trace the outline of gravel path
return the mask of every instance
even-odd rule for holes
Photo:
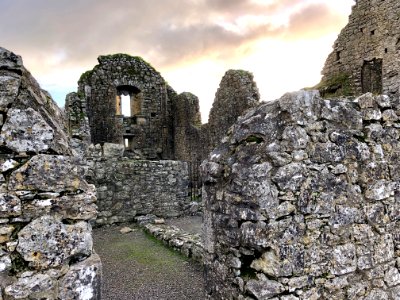
[[[95,251],[100,255],[103,265],[103,300],[150,300],[154,299],[171,300],[189,299],[194,300],[203,300],[204,288],[203,271],[201,266],[166,248],[158,241],[147,235],[140,229],[136,228],[134,232],[123,234],[119,233],[120,227],[100,228],[93,231]]]

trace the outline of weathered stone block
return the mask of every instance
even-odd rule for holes
[[[101,288],[102,268],[100,258],[97,254],[91,254],[93,255],[83,261],[71,266],[69,270],[61,280],[59,288],[60,292],[60,299],[65,300],[72,299],[97,300],[101,300]]]

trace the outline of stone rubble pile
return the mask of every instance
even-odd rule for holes
[[[89,221],[96,217],[96,188],[86,182],[80,160],[74,157],[75,153],[70,147],[68,137],[65,132],[62,113],[48,93],[42,90],[34,79],[24,67],[21,58],[4,48],[0,48],[0,279],[0,299],[10,300],[17,299],[66,299],[100,299],[101,267],[100,259],[93,250],[93,243]]]
[[[316,91],[301,91],[284,95],[281,99],[260,106],[250,111],[233,126],[221,145],[214,150],[203,164],[204,234],[206,275],[208,299],[272,299],[277,300],[316,299],[400,299],[400,121],[399,99],[381,95],[364,94],[356,99],[322,100]]]

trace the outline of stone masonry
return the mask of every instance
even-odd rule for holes
[[[399,95],[399,78],[400,62],[398,58],[400,49],[400,2],[396,0],[358,0],[353,7],[348,24],[342,31],[333,46],[334,50],[329,56],[322,71],[323,77],[320,85],[322,93],[342,95],[358,95],[368,92],[379,94]]]
[[[74,299],[89,300],[100,299],[101,267],[100,259],[93,250],[90,221],[96,217],[96,188],[84,180],[84,173],[80,160],[74,157],[74,151],[70,149],[68,136],[65,132],[62,113],[48,93],[42,90],[34,79],[24,67],[20,57],[0,47],[0,279],[0,299],[9,300],[40,299],[67,300]]]
[[[94,69],[83,74],[79,80],[78,97],[87,103],[86,108],[89,121],[92,143],[96,144],[105,142],[112,143],[127,144],[127,150],[135,150],[140,152],[145,159],[169,159],[173,158],[171,101],[168,96],[168,87],[165,81],[155,69],[140,58],[122,54],[98,57],[99,64]],[[122,96],[129,96],[129,105],[130,115],[126,115],[123,109]]]
[[[91,153],[89,160],[89,171],[87,175],[88,180],[96,185],[97,189],[98,216],[96,220],[96,225],[103,225],[115,223],[132,222],[136,216],[154,214],[160,217],[177,217],[190,210],[191,204],[188,194],[188,167],[186,162],[164,160],[160,161],[133,160],[123,156],[124,149],[123,145],[105,143],[102,148],[100,145],[90,147]]]
[[[240,70],[229,70],[222,79],[211,110],[208,124],[202,125],[198,99],[195,95],[188,93],[177,94],[166,82],[156,70],[140,58],[122,54],[116,54],[98,57],[99,64],[94,69],[83,74],[80,78],[78,92],[69,94],[66,99],[66,115],[69,132],[73,142],[73,148],[83,155],[90,141],[94,144],[108,143],[125,144],[126,151],[123,155],[136,159],[156,160],[163,159],[186,161],[196,164],[204,159],[208,154],[219,142],[229,128],[244,111],[258,104],[259,94],[251,73]],[[131,116],[125,116],[121,109],[121,98],[124,94],[129,95]]]
[[[316,299],[359,299],[368,300],[385,299],[389,300],[400,299],[400,159],[400,104],[398,98],[366,94],[354,100],[321,99],[317,91],[301,91],[284,95],[281,99],[255,108],[239,119],[221,145],[214,150],[203,164],[204,231],[206,278],[208,299],[273,299],[277,300]]]
[[[251,73],[240,70],[229,70],[223,77],[216,95],[208,124],[202,125],[198,98],[190,93],[177,94],[165,81],[155,69],[138,57],[134,57],[124,54],[117,54],[98,57],[99,64],[94,69],[83,74],[80,78],[78,92],[67,95],[65,108],[68,131],[71,138],[71,146],[79,155],[96,161],[91,166],[93,174],[103,174],[90,178],[99,190],[98,206],[100,211],[97,224],[105,224],[129,221],[137,215],[152,213],[164,217],[178,216],[189,211],[193,212],[194,206],[189,200],[196,201],[201,195],[201,179],[199,171],[199,164],[220,141],[230,127],[245,110],[258,104],[259,94]],[[125,116],[120,105],[124,95],[129,96],[131,116]],[[104,149],[116,151],[117,161],[104,153]],[[166,180],[170,175],[179,183],[175,188]],[[121,180],[113,178],[115,171],[119,174]],[[124,170],[121,174],[119,165],[123,165]],[[134,160],[128,163],[126,159]],[[149,188],[156,186],[157,190]],[[97,146],[90,146],[91,142]]]
[[[221,140],[226,134],[229,128],[236,122],[237,118],[243,114],[248,109],[257,106],[260,98],[257,86],[253,79],[253,75],[249,72],[241,70],[228,70],[225,74],[216,93],[214,102],[209,115],[208,123],[202,127],[202,138],[203,148],[202,158],[205,159],[212,150],[219,144]]]

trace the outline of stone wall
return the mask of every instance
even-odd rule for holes
[[[324,93],[333,94],[357,95],[367,92],[393,94],[399,94],[399,76],[400,62],[398,58],[400,47],[400,2],[396,0],[358,0],[353,7],[348,24],[341,32],[333,47],[334,49],[327,59],[322,74],[324,75],[320,87]]]
[[[224,143],[211,153],[208,161],[203,163],[203,196],[205,204],[204,218],[206,279],[209,299],[277,299],[284,300],[307,299],[400,299],[400,159],[400,130],[399,119],[400,113],[398,99],[366,94],[354,100],[322,100],[316,91],[285,94],[280,100],[260,106],[250,111],[234,125]]]
[[[205,159],[212,150],[219,144],[221,140],[226,134],[229,128],[236,122],[237,118],[243,114],[248,109],[254,107],[259,103],[259,93],[256,84],[253,80],[253,75],[249,72],[241,70],[230,70],[226,72],[221,81],[214,100],[213,105],[210,111],[208,122],[202,129],[202,136],[201,140],[203,145],[200,149],[202,150],[202,158]]]
[[[79,160],[73,157],[68,138],[65,132],[62,113],[48,93],[42,90],[28,71],[24,68],[20,57],[0,47],[0,242],[0,299],[10,300],[15,299],[69,299],[100,299],[101,262],[93,250],[90,221],[96,217],[96,191],[94,186],[87,183],[83,177],[84,173]]]
[[[83,157],[85,156],[91,141],[89,122],[87,114],[87,105],[86,101],[84,97],[80,97],[78,94],[73,92],[66,96],[65,107],[65,117],[68,135],[70,136],[71,146],[77,153],[79,156]]]
[[[203,147],[200,140],[201,130],[201,119],[199,101],[197,97],[190,93],[183,93],[178,95],[173,102],[174,120],[174,139],[175,159],[182,161],[200,161],[202,158],[199,150]]]
[[[140,151],[145,159],[173,159],[172,130],[172,121],[171,102],[168,96],[168,85],[158,72],[151,66],[139,57],[134,57],[124,54],[116,54],[98,57],[99,64],[94,69],[83,74],[79,81],[78,93],[87,103],[87,112],[90,126],[92,142],[94,144],[107,142],[114,143],[128,144],[127,149]],[[131,97],[131,116],[125,115],[121,108],[121,99],[123,95]]]
[[[123,151],[123,145],[104,144],[103,149],[98,144],[92,151],[93,160],[89,161],[91,172],[90,170],[88,176],[97,188],[97,203],[99,212],[96,224],[101,225],[124,222],[129,222],[133,221],[135,216],[141,215],[152,214],[162,217],[176,217],[182,215],[185,211],[190,209],[190,200],[188,196],[188,182],[189,180],[187,163],[183,162],[163,160],[164,161],[154,161],[132,160],[122,157]]]

